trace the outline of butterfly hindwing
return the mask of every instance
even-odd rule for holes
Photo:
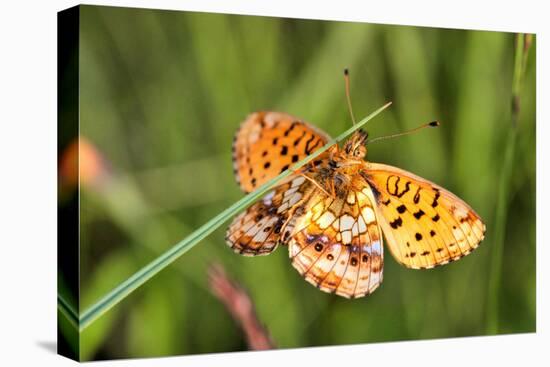
[[[296,219],[296,225],[289,241],[289,254],[293,265],[306,280],[323,291],[350,298],[362,297],[374,291],[382,281],[383,267],[383,250],[381,232],[376,219],[372,200],[363,192],[349,192],[346,198],[334,198],[318,190],[312,195],[305,207],[304,215]]]
[[[301,176],[292,176],[286,182],[276,187],[261,199],[235,218],[230,225],[226,234],[226,242],[236,252],[246,256],[266,255],[271,253],[281,241],[282,236],[289,236],[293,225],[292,215],[295,211],[297,203],[303,200],[311,183]]]
[[[373,190],[377,204],[378,217],[389,247],[395,258],[405,266],[416,269],[429,268],[459,259],[474,250],[484,238],[485,226],[479,216],[464,201],[445,189],[406,171],[386,165],[374,163],[366,163],[363,175]]]
[[[250,192],[288,168],[294,163],[323,146],[330,139],[325,133],[302,120],[288,114],[276,112],[257,112],[248,116],[236,133],[233,144],[233,167],[235,176],[242,190],[246,192]]]

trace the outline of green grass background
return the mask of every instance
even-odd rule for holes
[[[514,53],[514,34],[506,33],[228,15],[85,6],[81,8],[80,61],[80,132],[98,148],[109,167],[110,183],[99,189],[83,187],[80,199],[80,254],[81,306],[83,310],[143,266],[242,196],[232,175],[231,144],[234,132],[248,113],[258,110],[280,110],[302,117],[334,136],[351,126],[346,106],[342,73],[345,66],[351,69],[351,91],[355,114],[359,119],[391,99],[393,106],[366,126],[372,137],[397,132],[437,118],[442,127],[369,147],[368,160],[399,166],[446,187],[470,203],[487,223],[486,239],[475,253],[455,263],[427,271],[410,270],[398,265],[386,250],[383,285],[369,297],[352,301],[323,293],[306,283],[292,267],[284,246],[268,257],[246,258],[234,254],[224,243],[225,228],[221,228],[82,332],[80,353],[83,360],[247,350],[243,334],[208,288],[206,269],[215,260],[250,291],[260,318],[280,348],[452,337],[535,331],[535,56],[532,48],[522,88],[521,109],[506,215],[502,263],[496,308],[488,306],[490,276],[493,265],[495,209],[507,133],[511,127],[510,109]],[[491,327],[488,319],[496,314],[497,328]]]

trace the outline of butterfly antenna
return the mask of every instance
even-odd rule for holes
[[[354,116],[351,102],[350,93],[350,87],[349,72],[348,68],[344,69],[345,89],[348,108],[348,109],[354,126],[356,123]]]
[[[389,139],[402,136],[411,134],[421,130],[425,128],[432,127],[437,127],[441,124],[437,121],[433,121],[428,123],[427,123],[413,129],[403,132],[385,136],[377,137],[370,140],[367,140],[365,144],[369,144],[378,141],[386,140]]]

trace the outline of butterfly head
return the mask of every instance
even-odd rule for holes
[[[365,144],[368,137],[368,133],[360,129],[355,132],[346,142],[343,147],[344,154],[350,158],[357,159],[362,159],[366,157],[367,151]]]

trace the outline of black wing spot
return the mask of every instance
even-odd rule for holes
[[[421,253],[421,256],[426,256],[430,254],[430,251],[425,251]]]
[[[294,127],[300,123],[299,121],[293,121],[288,129],[284,132],[284,136],[287,137],[294,128]]]
[[[434,198],[432,203],[432,207],[437,207],[438,203],[438,199],[440,196],[440,192],[438,191],[436,191],[436,194]]]
[[[416,240],[419,241],[422,239],[422,235],[421,234],[417,232],[415,235]]]
[[[266,162],[264,165],[264,169],[268,169],[270,166],[271,165],[270,162]]]
[[[278,137],[277,137],[273,139],[272,143],[273,145],[277,145],[278,141]]]
[[[320,252],[323,248],[323,245],[319,243],[317,243],[314,247],[316,251]]]
[[[292,163],[294,163],[298,161],[299,160],[299,156],[297,155],[293,155],[292,158]]]
[[[284,156],[285,155],[287,155],[288,151],[288,147],[285,145],[284,144],[281,150],[280,154]]]
[[[353,257],[351,258],[351,262],[350,262],[352,266],[356,266],[358,262],[357,258]]]
[[[289,167],[289,165],[286,165],[282,167],[281,172],[281,173],[288,169]]]
[[[411,182],[409,181],[408,180],[405,184],[405,188],[403,190],[399,191],[399,187],[400,177],[398,176],[392,175],[387,178],[386,185],[386,191],[391,195],[400,198],[406,193],[410,190],[410,186]]]
[[[414,213],[414,217],[418,220],[419,219],[425,214],[423,210],[421,208],[418,212]]]
[[[290,231],[287,230],[287,232],[286,230],[283,236],[283,242],[286,242],[290,236],[291,235]]]
[[[433,218],[432,216],[432,221],[437,222],[440,218],[438,214],[436,214]]]
[[[435,236],[436,232],[434,230],[430,230],[430,234],[432,237]]]
[[[322,142],[319,138],[315,144],[310,147],[310,145],[313,141],[315,139],[315,135],[312,135],[311,138],[306,141],[305,153],[309,155],[315,148],[316,148],[319,143],[323,143]]]
[[[418,204],[420,199],[420,192],[421,188],[419,187],[416,192],[414,196],[413,200],[415,204]]]
[[[263,157],[267,156],[268,152],[267,151],[263,151],[262,156]]]
[[[293,143],[294,146],[297,146],[305,135],[306,135],[306,134],[305,130],[300,137],[296,139]]]
[[[328,254],[327,257],[327,259],[331,261],[334,260],[334,256],[332,254]]]
[[[309,146],[310,143],[314,140],[315,136],[312,134],[310,138],[306,141],[306,145],[305,149],[306,153],[307,153]]]
[[[390,221],[390,226],[394,229],[396,229],[401,226],[402,226],[402,221],[401,217],[398,217],[398,218],[391,222]]]
[[[406,206],[402,204],[403,205],[401,205],[398,207],[397,208],[398,213],[402,214],[403,213],[406,211]]]

